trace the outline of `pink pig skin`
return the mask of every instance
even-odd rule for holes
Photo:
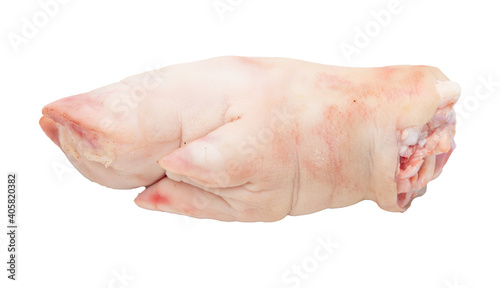
[[[460,88],[436,68],[424,66],[395,66],[375,68],[353,68],[330,66],[283,58],[220,57],[202,61],[171,66],[155,71],[143,73],[86,93],[61,99],[45,106],[40,125],[49,138],[60,147],[74,166],[88,179],[111,188],[126,189],[144,186],[148,187],[134,201],[143,208],[228,221],[276,221],[286,216],[312,213],[323,209],[349,206],[363,200],[372,200],[387,211],[405,211],[413,199],[423,194],[429,181],[438,176],[454,148],[455,118],[452,108],[460,93]]]

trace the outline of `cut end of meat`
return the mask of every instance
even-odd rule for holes
[[[397,186],[397,203],[400,208],[406,210],[410,205],[412,200],[417,197],[421,196],[425,193],[428,182],[437,177],[441,172],[449,157],[456,146],[454,140],[456,121],[455,113],[453,107],[460,95],[460,87],[457,83],[450,81],[436,81],[436,87],[441,97],[439,105],[432,119],[426,124],[422,126],[412,126],[398,132],[399,155],[398,166],[396,170],[395,179]]]

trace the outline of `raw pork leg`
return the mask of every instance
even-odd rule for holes
[[[192,63],[176,65],[134,76],[90,92],[58,100],[44,107],[40,125],[50,139],[61,148],[74,166],[88,179],[112,188],[126,189],[143,186],[147,187],[134,201],[143,208],[229,221],[276,221],[286,216],[312,213],[323,209],[348,206],[363,200],[372,200],[387,211],[405,211],[413,199],[423,194],[429,181],[438,176],[454,148],[455,117],[452,109],[460,94],[460,88],[435,68],[424,66],[395,66],[376,68],[351,68],[331,66],[279,58],[221,57]]]

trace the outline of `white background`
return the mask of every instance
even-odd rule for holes
[[[229,1],[235,8],[219,16],[212,1],[66,1],[44,22],[43,10],[37,1],[24,1],[4,1],[0,4],[1,154],[1,179],[0,223],[6,223],[6,175],[10,170],[19,173],[19,227],[18,282],[10,281],[4,268],[7,256],[5,226],[0,226],[0,287],[360,287],[438,287],[447,288],[500,287],[500,208],[498,135],[500,86],[484,87],[480,79],[500,80],[499,14],[492,1],[419,1],[401,0],[385,27],[374,23],[373,13],[387,8],[391,0],[339,1]],[[438,67],[451,79],[462,85],[462,98],[456,107],[462,111],[456,141],[458,146],[440,177],[429,184],[426,196],[416,199],[406,214],[383,212],[374,202],[364,202],[350,207],[285,219],[274,223],[231,223],[195,219],[140,209],[132,201],[141,189],[130,191],[112,190],[88,181],[71,167],[60,150],[44,134],[37,124],[44,105],[60,98],[88,91],[137,73],[172,64],[203,59],[222,55],[287,57],[340,66],[380,66],[398,64],[424,64]],[[353,45],[358,29],[365,30],[368,25],[371,35],[367,43],[347,59],[341,49],[341,43]],[[18,46],[11,43],[13,33],[23,38],[23,17],[38,24],[37,31]],[[320,262],[314,259],[314,251],[321,248],[319,241],[338,243]],[[291,274],[294,265],[305,271],[301,279]]]

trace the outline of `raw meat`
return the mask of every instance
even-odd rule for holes
[[[50,139],[61,148],[73,165],[88,179],[111,188],[127,189],[143,186],[147,187],[134,201],[143,208],[229,221],[276,221],[286,216],[312,213],[323,209],[348,206],[363,200],[372,200],[387,211],[405,211],[413,199],[423,194],[429,181],[438,176],[454,148],[455,118],[453,108],[460,94],[460,87],[445,76],[436,68],[425,66],[394,66],[375,68],[349,68],[324,65],[289,59],[272,58],[220,57],[197,62],[177,65],[133,76],[90,92],[58,100],[44,107],[40,125]]]

